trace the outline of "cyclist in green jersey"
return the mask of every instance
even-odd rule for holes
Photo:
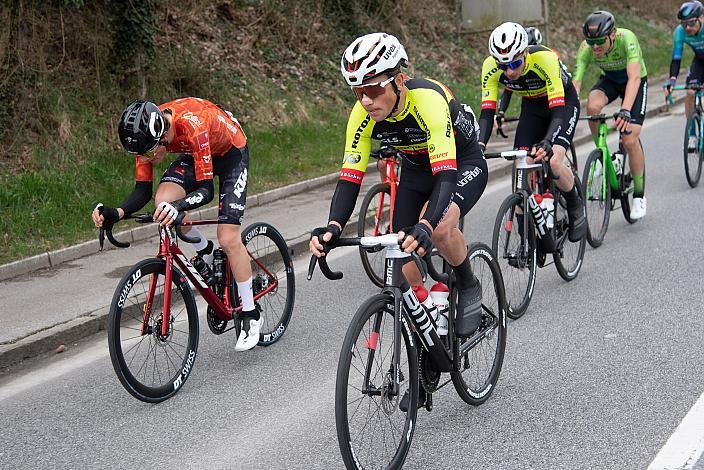
[[[612,14],[606,11],[597,11],[588,16],[583,26],[583,33],[586,38],[579,47],[573,79],[574,86],[579,92],[586,69],[594,62],[601,68],[602,74],[600,79],[590,91],[587,106],[588,115],[599,114],[606,105],[618,98],[622,99],[621,108],[616,119],[616,126],[619,131],[630,131],[631,133],[623,136],[623,143],[630,157],[630,166],[634,181],[634,194],[630,217],[634,219],[639,219],[646,215],[646,200],[644,196],[645,165],[644,153],[639,141],[639,137],[646,111],[647,93],[647,73],[638,40],[633,32],[627,29],[615,27],[615,20]],[[597,132],[597,123],[590,120],[589,124],[594,137]]]

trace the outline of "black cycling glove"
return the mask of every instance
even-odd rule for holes
[[[113,225],[121,219],[117,210],[117,209],[103,205],[104,204],[100,203],[96,206],[96,210],[102,208],[100,212],[104,219],[104,223],[109,225]]]
[[[626,123],[630,123],[632,118],[631,119],[631,115],[630,110],[622,108],[623,109],[620,109],[617,115],[617,118],[619,118],[626,122]]]
[[[535,145],[536,149],[541,148],[545,151],[546,155],[546,159],[552,157],[553,153],[552,144],[548,139],[544,139]]]
[[[340,238],[341,232],[341,228],[336,224],[331,223],[326,227],[319,227],[314,229],[311,234],[311,238],[317,237],[322,244],[326,243],[330,244],[334,242]],[[322,235],[328,232],[332,233],[332,238],[327,242],[322,241]]]
[[[405,241],[406,237],[411,236],[418,242],[418,247],[416,251],[421,247],[428,253],[432,250],[433,245],[431,240],[432,232],[430,228],[426,224],[418,223],[413,226],[406,227],[400,230],[406,234],[401,242]]]

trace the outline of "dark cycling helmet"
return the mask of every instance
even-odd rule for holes
[[[679,21],[684,21],[697,18],[701,16],[704,12],[704,6],[698,1],[690,1],[682,4],[679,9],[677,15]]]
[[[538,45],[542,43],[543,38],[541,33],[539,29],[535,27],[527,27],[525,29],[528,36],[528,46],[534,45]]]
[[[609,11],[595,11],[587,17],[583,25],[583,33],[586,38],[598,38],[606,36],[614,30],[615,24],[615,18]]]
[[[159,142],[165,131],[165,123],[162,111],[152,102],[140,100],[136,100],[127,107],[122,114],[118,127],[118,134],[122,145],[129,153],[136,154],[143,154],[155,148]]]

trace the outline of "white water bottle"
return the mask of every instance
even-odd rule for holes
[[[544,212],[545,213],[546,225],[548,228],[552,228],[554,225],[554,198],[552,194],[547,190],[542,196],[542,200],[540,205]]]
[[[419,301],[430,315],[434,322],[437,324],[438,313],[436,307],[428,293],[427,289],[422,285],[414,285],[412,289]]]
[[[448,323],[449,301],[449,290],[448,286],[440,282],[438,282],[430,288],[430,295],[437,310],[437,331],[439,335],[448,335]]]

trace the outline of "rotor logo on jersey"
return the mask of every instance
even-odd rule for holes
[[[362,121],[357,129],[352,142],[351,147],[354,149],[356,149],[359,143],[361,136],[362,131],[366,128],[372,118],[368,114],[367,117]]]

